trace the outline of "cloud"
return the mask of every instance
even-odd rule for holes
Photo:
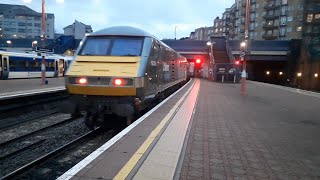
[[[64,27],[73,23],[75,19],[87,25],[91,25],[94,31],[105,28],[117,25],[129,25],[141,28],[155,35],[160,39],[165,38],[174,38],[174,34],[175,26],[177,26],[177,38],[188,36],[193,31],[197,28],[205,26],[212,26],[214,18],[221,15],[225,8],[230,7],[236,0],[173,0],[175,1],[169,0],[113,0],[64,0],[63,4],[58,3],[54,0],[46,0],[46,12],[55,14],[55,29],[59,32],[63,32],[63,27]],[[2,3],[17,4],[24,4],[38,12],[41,12],[41,0],[34,0],[30,3],[26,4],[21,0],[2,0]]]

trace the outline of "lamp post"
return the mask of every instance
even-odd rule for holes
[[[45,0],[42,0],[42,29],[41,36],[42,48],[45,48],[45,41],[46,37],[45,35],[46,29],[46,25],[45,8]],[[46,80],[46,66],[45,57],[45,53],[43,53],[41,54],[42,58],[41,72],[41,84],[44,85]]]
[[[246,95],[246,80],[247,78],[246,65],[248,49],[248,45],[249,31],[249,26],[250,20],[249,22],[250,12],[250,0],[246,0],[246,5],[245,22],[245,29],[244,42],[242,42],[240,46],[243,47],[244,51],[243,64],[243,69],[241,75],[241,88],[240,92],[242,95]]]
[[[41,22],[42,20],[42,26],[41,39],[41,47],[44,48],[45,48],[46,32],[46,23],[45,6],[45,0],[42,0],[42,17]],[[46,68],[45,53],[42,53],[41,56],[42,56],[41,75],[41,83],[42,85],[45,84],[46,72]],[[57,3],[62,4],[64,3],[64,0],[56,0]],[[31,0],[24,0],[25,3],[30,3],[33,1]]]

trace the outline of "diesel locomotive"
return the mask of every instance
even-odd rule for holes
[[[69,93],[72,95],[71,102],[65,109],[75,116],[80,111],[85,111],[85,122],[87,126],[91,128],[116,121],[122,121],[129,125],[137,114],[165,97],[169,92],[182,86],[188,79],[187,73],[188,65],[187,59],[179,54],[168,46],[149,33],[138,28],[125,26],[118,26],[104,29],[88,35],[83,39],[78,48],[73,62],[70,66],[66,74],[66,87]]]

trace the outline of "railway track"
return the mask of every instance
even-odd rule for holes
[[[30,95],[19,97],[1,97],[0,100],[0,119],[2,119],[11,117],[16,116],[19,114],[23,114],[29,112],[34,111],[37,109],[41,110],[43,107],[50,103],[64,100],[69,97],[69,96],[66,91],[67,90],[59,90],[61,91],[56,91],[44,94],[38,94]]]
[[[81,136],[89,131],[83,123],[81,118],[73,118],[59,119],[63,116],[65,117],[70,115],[60,115],[61,116],[52,117],[50,119],[57,118],[55,123],[51,123],[46,126],[37,128],[37,129],[28,131],[28,127],[32,126],[32,124],[26,124],[21,128],[22,130],[13,128],[8,130],[4,132],[0,132],[0,167],[3,171],[0,172],[0,178],[9,171],[12,171],[18,169],[31,161],[33,161],[49,151],[63,145],[72,140]],[[12,138],[8,138],[11,134]]]
[[[102,132],[99,127],[97,129],[89,131],[89,132],[77,138],[62,146],[51,151],[31,162],[13,171],[2,177],[4,179],[17,179],[30,178],[30,176],[33,176],[32,179],[36,178],[35,179],[39,178],[43,179],[45,177],[40,177],[41,171],[43,169],[51,165],[48,164],[52,163],[52,161],[54,157],[59,157],[63,156],[66,157],[63,154],[73,151],[80,148],[80,147],[85,145],[91,140],[97,138],[97,135],[101,133]],[[111,135],[113,131],[109,131],[105,133],[108,135]],[[94,149],[96,148],[92,148],[92,152]],[[47,176],[48,177],[45,178],[52,179]],[[68,150],[68,152],[65,151]],[[36,176],[39,175],[39,177]]]

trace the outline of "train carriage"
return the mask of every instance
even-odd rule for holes
[[[16,52],[0,51],[0,79],[5,80],[3,79],[26,78],[34,78],[41,77],[41,71],[42,57],[37,54],[32,52],[28,53],[22,52]],[[71,59],[63,56],[53,54],[46,56],[46,77],[59,77],[64,76],[65,72],[71,61]]]
[[[68,90],[73,96],[72,104],[66,106],[74,115],[81,109],[87,111],[85,121],[88,126],[92,127],[99,123],[104,123],[114,116],[121,117],[129,123],[136,113],[150,106],[150,104],[156,100],[163,98],[167,92],[176,87],[183,84],[187,78],[186,66],[188,65],[185,58],[150,34],[142,30],[131,27],[113,27],[98,31],[89,35],[83,40],[83,44],[77,50],[74,62],[70,67],[66,76],[66,86]]]

